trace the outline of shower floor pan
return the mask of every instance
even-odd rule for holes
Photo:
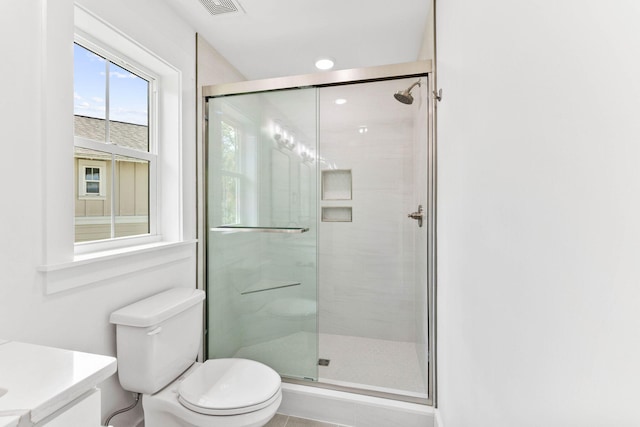
[[[415,343],[383,340],[328,334],[319,334],[319,358],[331,360],[328,366],[318,366],[318,382],[339,386],[426,399],[427,393],[417,355]],[[267,342],[241,348],[234,356],[259,360],[285,375],[289,372],[304,372],[304,368],[316,365],[318,361],[315,354],[307,354],[304,350],[308,348],[307,344],[315,339],[312,333],[299,332]]]

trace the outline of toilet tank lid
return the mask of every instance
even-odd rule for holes
[[[189,288],[173,288],[168,290],[144,299],[124,307],[112,313],[110,317],[110,323],[120,325],[139,327],[147,327],[155,325],[197,304],[205,299],[205,293],[201,290]]]

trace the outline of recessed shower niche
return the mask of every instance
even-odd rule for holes
[[[322,200],[352,200],[352,170],[322,170],[321,174],[322,176]]]
[[[321,171],[321,197],[323,202],[340,201],[352,201],[352,170],[329,169]],[[321,207],[321,222],[352,222],[352,206],[328,206],[326,205]]]
[[[336,206],[323,206],[321,210],[321,220],[324,222],[352,222],[352,207]]]

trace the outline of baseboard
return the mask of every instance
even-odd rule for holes
[[[414,427],[433,427],[433,408],[429,406],[337,391],[320,388],[287,383],[282,383],[283,400],[278,412],[287,415],[330,423],[353,427],[387,427],[391,426]]]

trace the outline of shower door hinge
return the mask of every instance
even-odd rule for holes
[[[440,89],[437,91],[434,90],[433,93],[434,99],[439,102],[442,100],[442,89]]]

